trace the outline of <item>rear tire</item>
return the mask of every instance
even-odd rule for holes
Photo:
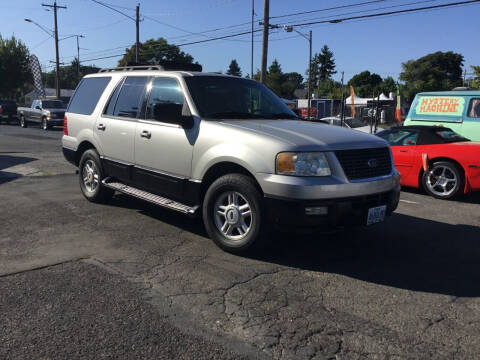
[[[422,183],[425,190],[428,194],[438,199],[452,199],[460,194],[464,186],[464,176],[462,172],[456,164],[450,161],[437,161],[431,166],[428,171],[423,174],[422,179]]]
[[[114,190],[107,188],[102,184],[105,174],[97,151],[93,149],[89,149],[82,154],[79,164],[79,179],[81,191],[86,199],[95,203],[104,203],[109,201],[114,194]]]
[[[203,220],[206,230],[210,237],[219,247],[228,252],[237,254],[262,247],[265,242],[265,222],[263,208],[262,196],[256,186],[254,180],[247,176],[242,174],[229,174],[221,177],[211,184],[206,193],[203,204]]]
[[[20,126],[23,128],[27,128],[27,121],[25,119],[24,115],[21,115],[20,118]]]

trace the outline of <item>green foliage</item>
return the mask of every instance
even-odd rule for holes
[[[99,71],[99,68],[94,66],[86,66],[80,65],[80,76],[78,73],[78,60],[79,59],[75,58],[70,65],[61,67],[59,73],[60,88],[65,89],[75,89],[80,79],[87,74],[96,73]],[[47,73],[42,74],[45,87],[51,88],[55,88],[55,84],[56,70],[54,69]]]
[[[474,73],[475,77],[475,78],[472,83],[472,88],[476,89],[480,89],[480,66],[471,66],[472,69]]]
[[[5,39],[0,36],[0,98],[20,99],[21,95],[29,91],[32,87],[32,77],[29,65],[29,52],[26,46],[19,40],[12,36],[11,39]]]
[[[193,63],[193,57],[187,53],[180,51],[178,46],[170,44],[163,38],[150,39],[145,42],[140,44],[140,51],[139,62],[143,64],[147,63],[150,64],[157,64],[162,60],[179,62],[184,63]],[[118,66],[125,66],[135,63],[135,51],[136,47],[135,43],[127,52],[121,60],[119,61]]]
[[[303,76],[300,74],[295,72],[287,73],[283,73],[281,66],[276,59],[272,63],[268,69],[266,76],[266,85],[274,92],[280,97],[290,99],[294,99],[294,91],[298,88],[303,87]],[[255,80],[260,81],[260,72],[258,69],[257,72],[253,77]]]
[[[332,52],[326,44],[322,48],[320,53],[315,53],[312,59],[312,68],[311,85],[312,89],[317,86],[318,86],[327,79],[331,79],[332,75],[336,74],[338,72],[334,69],[336,68],[334,57]],[[306,72],[307,80],[308,78],[308,68]]]
[[[380,75],[373,73],[373,74],[368,71],[364,71],[354,76],[349,80],[348,85],[354,87],[356,95],[362,97],[372,97],[373,94],[378,95],[382,83],[382,79]]]
[[[337,82],[331,79],[332,78],[327,78],[321,82],[315,92],[318,96],[323,98],[340,99],[342,98],[342,86],[340,82]]]
[[[397,88],[397,86],[395,81],[391,76],[384,78],[380,86],[380,92],[383,93],[388,96],[390,92],[396,92]]]
[[[229,75],[241,77],[242,75],[241,69],[240,68],[236,60],[237,59],[232,59],[232,60],[226,73],[227,74]]]
[[[451,90],[455,87],[462,85],[462,67],[464,59],[463,55],[452,52],[440,52],[440,51],[425,56],[416,60],[410,60],[402,64],[403,71],[400,75],[400,79],[405,83],[403,87],[404,95],[409,102],[417,93],[425,91],[434,91]]]

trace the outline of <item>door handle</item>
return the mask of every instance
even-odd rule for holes
[[[401,150],[398,152],[406,153],[409,151],[407,150]]]
[[[98,124],[97,127],[98,130],[104,131],[106,128],[107,127],[103,124]]]
[[[141,137],[149,139],[151,138],[151,132],[147,130],[143,130],[140,135]]]

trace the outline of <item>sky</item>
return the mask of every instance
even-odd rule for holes
[[[324,43],[333,51],[338,73],[334,75],[334,80],[340,80],[342,70],[346,81],[354,75],[365,70],[398,79],[402,62],[418,58],[435,51],[453,51],[464,55],[467,72],[471,72],[470,65],[480,65],[480,48],[478,44],[480,3],[472,5],[348,22],[320,24],[309,26],[293,26],[297,30],[306,34],[311,29],[313,33],[313,53],[320,51]],[[181,44],[239,32],[250,31],[252,0],[139,0],[101,0],[134,18],[136,4],[140,4],[141,21],[140,26],[140,41],[162,37],[172,44]],[[85,37],[80,39],[80,60],[97,59],[83,63],[102,67],[115,67],[120,57],[101,59],[96,58],[121,54],[135,42],[135,21],[90,0],[59,0],[56,4],[68,7],[58,12],[59,38],[82,33]],[[370,4],[292,16],[285,15],[367,2],[367,0],[270,0],[271,24],[294,25],[314,21],[442,4],[462,0],[392,0],[372,1]],[[1,17],[0,26],[0,36],[8,38],[13,35],[25,43],[33,54],[37,55],[44,69],[50,70],[54,67],[55,51],[53,38],[32,23],[25,22],[24,18],[29,18],[46,28],[53,29],[53,12],[41,6],[42,2],[49,3],[54,0],[0,0]],[[181,46],[181,50],[190,54],[204,67],[204,71],[226,71],[232,59],[236,59],[244,75],[250,72],[251,38],[249,34],[228,39]],[[308,66],[308,41],[297,34],[278,29],[271,34],[268,52],[268,65],[277,58],[284,72],[298,72],[304,75]],[[60,60],[68,65],[77,53],[75,36],[60,42]],[[260,31],[255,33],[254,52],[254,71],[260,68],[261,58],[262,35]],[[258,22],[263,19],[263,0],[255,0],[255,29],[259,28]],[[214,28],[220,30],[197,34]]]

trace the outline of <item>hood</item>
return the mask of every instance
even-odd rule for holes
[[[222,120],[221,125],[227,126],[250,132],[254,132],[260,135],[276,139],[281,141],[298,150],[310,151],[321,150],[330,150],[355,149],[375,147],[385,147],[389,144],[379,137],[358,131],[325,124],[299,120]]]

